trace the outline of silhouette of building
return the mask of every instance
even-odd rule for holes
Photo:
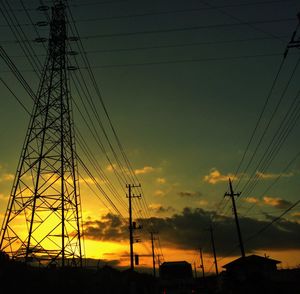
[[[273,277],[278,273],[277,266],[280,262],[280,261],[256,255],[248,255],[250,256],[241,257],[228,263],[223,266],[227,271],[222,272],[220,277],[221,293],[228,294],[226,293],[236,294],[245,293],[243,294],[264,293],[285,293],[283,292],[276,292],[278,286],[273,281]]]
[[[175,261],[173,262],[165,262],[159,267],[160,283],[161,293],[168,294],[180,294],[191,293],[195,285],[193,278],[192,268],[191,264],[185,261]]]
[[[163,262],[159,269],[160,277],[160,278],[165,280],[176,279],[189,279],[193,277],[191,264],[185,261],[176,261],[174,262]]]
[[[273,274],[277,271],[277,264],[281,263],[280,261],[268,258],[269,257],[263,257],[256,255],[250,255],[245,257],[241,257],[231,262],[230,262],[223,266],[226,270],[226,274],[230,276],[234,276],[236,278],[244,278],[245,276],[254,275],[269,276]]]

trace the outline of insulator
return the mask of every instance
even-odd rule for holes
[[[78,55],[78,52],[76,51],[68,51],[67,54],[72,56],[77,55]]]
[[[36,23],[36,26],[42,27],[43,26],[47,26],[48,24],[48,22],[44,21],[40,21]]]
[[[79,39],[79,38],[75,36],[72,36],[67,39],[70,41],[78,41]]]
[[[69,66],[66,68],[70,71],[73,71],[78,69],[78,67],[74,66]]]
[[[40,38],[36,38],[35,41],[35,42],[40,43],[46,42],[47,40],[47,38],[39,37]]]
[[[49,6],[43,5],[41,6],[40,6],[36,9],[39,11],[45,11],[49,10]]]

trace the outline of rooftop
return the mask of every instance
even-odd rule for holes
[[[254,263],[259,264],[266,263],[275,264],[281,263],[281,261],[275,260],[267,257],[263,257],[256,255],[250,255],[243,258],[241,257],[233,261],[228,263],[223,266],[222,267],[226,269],[229,267],[239,265],[246,263]]]

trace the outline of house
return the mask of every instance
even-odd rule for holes
[[[277,264],[281,263],[280,261],[272,259],[267,257],[263,257],[256,255],[250,255],[245,257],[241,257],[233,261],[228,263],[223,266],[226,270],[225,274],[229,277],[233,277],[240,280],[243,279],[250,277],[248,276],[253,276],[268,277],[272,276],[277,270]]]
[[[277,294],[285,293],[292,294],[296,294],[300,293],[300,269],[281,270],[277,270],[277,265],[282,262],[267,257],[263,257],[256,255],[251,255],[244,258],[239,258],[223,266],[227,270],[222,272],[220,276],[221,280],[221,292],[224,293],[239,294],[241,293],[246,294],[261,293],[270,294],[268,293]]]
[[[172,262],[165,262],[161,264],[159,268],[160,282],[160,292],[166,294],[183,294],[192,293],[194,290],[194,284],[192,268],[191,264],[185,261],[176,261]]]
[[[161,279],[165,280],[180,279],[178,280],[187,279],[192,279],[193,277],[192,268],[191,264],[185,261],[176,261],[172,262],[163,262],[159,269],[160,277]]]

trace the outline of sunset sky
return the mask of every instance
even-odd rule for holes
[[[230,200],[223,197],[228,188],[228,178],[232,178],[235,191],[242,192],[237,202],[240,224],[247,254],[256,253],[282,261],[282,268],[300,265],[300,205],[296,206],[273,225],[258,233],[300,198],[300,143],[298,118],[300,113],[299,80],[299,48],[291,48],[282,65],[283,54],[298,23],[297,14],[300,10],[299,0],[209,0],[165,1],[108,0],[68,1],[81,39],[112,122],[142,188],[142,200],[134,199],[134,220],[141,224],[151,223],[158,232],[157,251],[162,261],[185,260],[199,266],[199,248],[203,248],[205,268],[213,272],[211,244],[208,229],[213,220],[217,254],[220,267],[240,254]],[[113,210],[103,196],[97,191],[100,201],[90,189],[94,184],[79,164],[83,216],[85,232],[86,256],[124,267],[129,265],[128,227]],[[1,82],[0,135],[0,222],[2,222],[28,124],[29,117],[9,90]],[[114,174],[118,167],[107,142],[102,143],[107,147],[111,165],[89,132],[78,110],[74,106],[74,122],[103,170],[124,200],[120,201],[109,195],[120,211],[123,218],[127,218],[126,187],[119,183]],[[42,37],[48,37],[49,26],[33,28],[26,12],[31,15],[33,23],[45,20],[45,15],[37,9],[39,0],[11,0],[10,4],[40,61],[44,62],[45,50],[42,44],[32,41],[37,37],[35,28]],[[0,17],[0,43],[34,90],[38,89],[38,80],[4,18]],[[29,111],[33,108],[33,103],[1,59],[0,76]],[[135,251],[140,254],[141,267],[151,266],[149,234],[145,228],[138,235],[142,242],[135,244]],[[92,82],[88,80],[92,98],[110,138],[114,137]],[[76,90],[76,84],[70,79],[72,98],[84,113],[84,106]],[[88,79],[86,66],[80,57],[70,57],[70,65],[78,65]],[[81,147],[77,146],[78,154],[97,177],[92,165],[83,153]],[[272,86],[281,63],[281,68],[272,92]],[[69,35],[74,36],[76,32],[69,29]],[[77,76],[79,70],[70,73]],[[113,140],[114,148],[119,145]],[[43,1],[48,5],[52,1]]]

